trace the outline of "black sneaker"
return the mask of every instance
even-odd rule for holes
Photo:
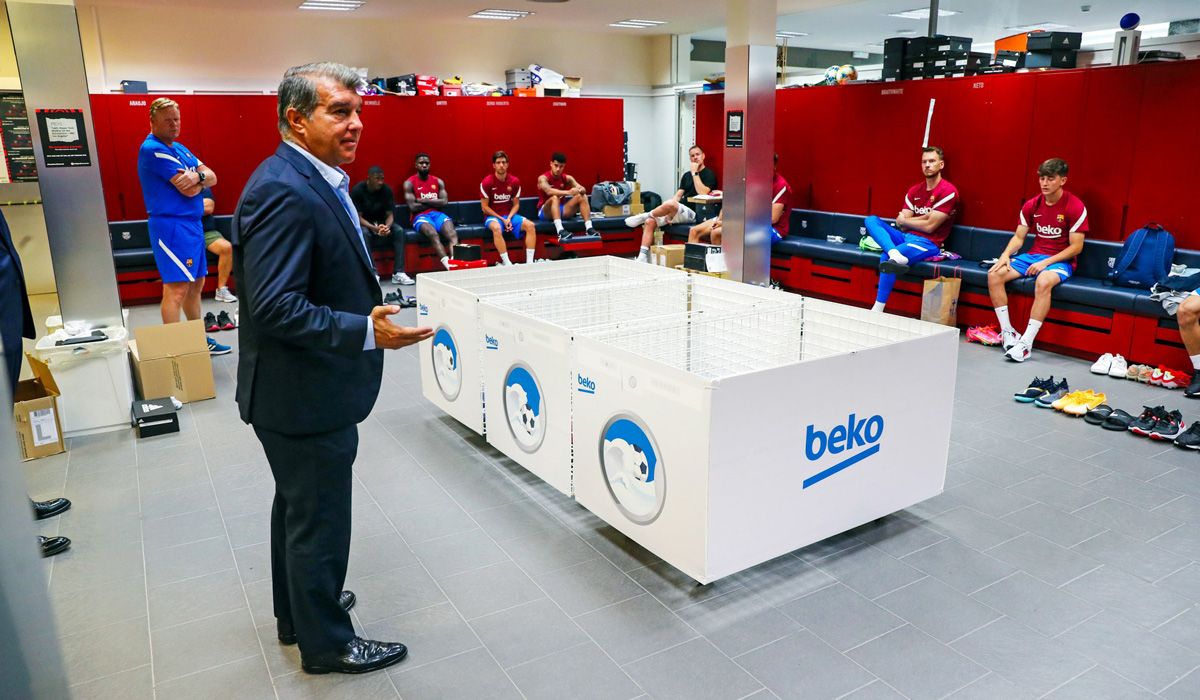
[[[1048,379],[1043,379],[1035,377],[1027,388],[1021,391],[1014,393],[1013,397],[1015,401],[1026,403],[1030,403],[1045,395],[1055,387],[1055,381],[1052,375]]]
[[[222,330],[234,330],[237,326],[226,311],[223,310],[218,313],[216,321],[221,331]]]
[[[883,273],[889,273],[900,276],[908,273],[910,266],[889,259],[881,262],[879,266],[879,271]]]
[[[571,241],[574,235],[572,232],[565,230],[557,236],[560,243],[567,243]]]
[[[384,297],[383,302],[385,304],[401,304],[403,298],[402,294],[398,290],[393,292],[389,293]]]
[[[1198,371],[1193,374],[1193,378],[1189,385],[1184,389],[1183,394],[1186,398],[1200,399],[1200,371]]]
[[[1154,407],[1144,406],[1144,410],[1140,416],[1129,425],[1128,430],[1139,436],[1148,436],[1150,431],[1154,429],[1159,420],[1168,418],[1164,406],[1158,406]]]
[[[204,324],[206,332],[216,332],[222,329],[221,328],[217,320],[216,315],[211,312],[205,313]]]
[[[1196,421],[1190,427],[1175,438],[1174,443],[1177,447],[1194,450],[1200,450],[1200,421]]]
[[[1153,428],[1148,432],[1148,436],[1152,439],[1165,441],[1172,440],[1179,435],[1183,427],[1183,418],[1180,411],[1176,410],[1165,414],[1165,417],[1159,420]]]

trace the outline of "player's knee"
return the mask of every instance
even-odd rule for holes
[[[1050,293],[1054,286],[1058,284],[1061,279],[1058,274],[1050,271],[1042,271],[1037,277],[1035,283],[1035,293],[1046,294]]]
[[[1181,324],[1191,324],[1200,321],[1200,296],[1195,295],[1191,295],[1181,303],[1177,310],[1177,321]]]

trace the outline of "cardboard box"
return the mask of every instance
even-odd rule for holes
[[[583,79],[580,77],[564,76],[564,82],[566,86],[568,96],[577,95],[582,92]]]
[[[640,182],[634,182],[634,188],[630,198],[630,203],[621,206],[607,205],[603,206],[603,217],[614,217],[627,216],[644,213],[644,209],[641,199]]]
[[[537,97],[537,89],[530,87],[519,87],[511,89],[514,97]]]
[[[675,268],[683,264],[685,244],[671,244],[667,245],[658,245],[652,246],[650,250],[652,260],[654,264],[671,268]]]
[[[197,321],[149,326],[133,329],[134,339],[129,344],[134,374],[140,397],[173,396],[185,403],[212,398],[216,396],[211,362],[202,321]]]
[[[61,393],[47,365],[33,356],[26,353],[27,358],[35,378],[18,382],[14,395],[13,411],[16,430],[23,460],[29,460],[65,452],[57,398]]]
[[[690,274],[709,276],[724,279],[730,279],[731,275],[728,271],[716,272],[711,272],[698,270],[686,269],[683,265],[675,266],[675,269],[684,271]]]
[[[442,85],[440,88],[440,94],[443,96],[462,96],[462,85]]]
[[[146,438],[166,434],[180,432],[178,414],[170,397],[158,398],[132,401],[131,410],[131,420],[138,438]]]

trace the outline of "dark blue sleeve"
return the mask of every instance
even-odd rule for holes
[[[246,192],[240,211],[238,240],[242,250],[243,277],[238,280],[240,291],[244,292],[250,312],[261,333],[307,349],[357,355],[363,352],[369,317],[313,304],[307,296],[319,225],[339,226],[327,217],[313,218],[312,203],[304,201],[293,189],[278,182],[264,182]]]

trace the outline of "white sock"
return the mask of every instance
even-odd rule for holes
[[[1032,347],[1035,338],[1042,325],[1042,322],[1031,318],[1026,330],[1021,339],[1023,343],[1029,347]]]
[[[1191,355],[1190,358],[1192,362],[1193,368],[1200,372],[1200,354],[1195,355]]]
[[[639,248],[638,260],[650,261],[650,253],[648,247],[643,246]]]
[[[510,260],[507,252],[503,252],[505,253],[501,253],[500,257],[504,265],[510,265],[512,264]]]
[[[888,251],[888,257],[892,261],[902,265],[906,265],[910,262],[906,257],[899,252],[898,249],[894,248]]]
[[[1007,305],[995,308],[995,312],[1001,327],[1002,332],[1009,332],[1016,333],[1015,328],[1013,327],[1009,318],[1008,309]]]
[[[557,219],[553,222],[557,233],[561,235],[564,230],[561,220]]]
[[[535,249],[527,248],[525,252],[526,252],[526,263],[530,263],[534,261]]]
[[[593,225],[590,219],[589,220],[585,220],[585,229],[589,231],[593,231]]]
[[[885,308],[885,302],[876,301],[873,305],[870,310],[873,312],[882,313]]]
[[[448,270],[450,269],[449,261],[449,257],[447,256],[443,256],[440,261],[443,266]]]

